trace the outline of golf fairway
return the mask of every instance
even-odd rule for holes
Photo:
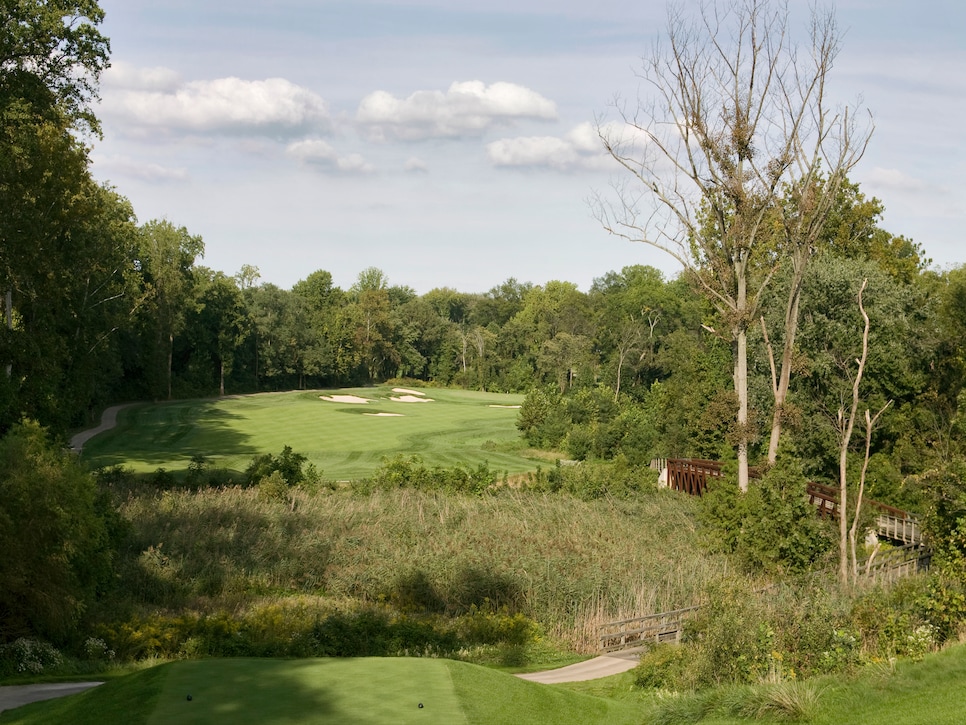
[[[401,394],[388,387],[325,391],[308,391],[132,405],[119,412],[117,427],[92,438],[85,447],[83,457],[93,465],[105,467],[120,465],[143,474],[162,468],[174,472],[186,470],[193,456],[201,455],[214,467],[243,472],[255,454],[279,453],[285,445],[305,456],[327,480],[351,480],[369,476],[385,459],[400,455],[418,455],[427,466],[451,467],[459,464],[474,467],[484,463],[494,472],[518,473],[536,468],[535,462],[519,455],[519,435],[516,422],[523,396],[440,389],[423,389],[419,395]]]

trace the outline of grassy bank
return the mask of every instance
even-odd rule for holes
[[[382,658],[287,660],[250,659],[179,662],[153,667],[116,680],[83,694],[27,706],[0,715],[2,725],[68,722],[78,725],[113,722],[166,724],[219,722],[229,718],[238,725],[300,722],[383,723],[436,723],[478,725],[637,723],[645,725],[739,725],[752,722],[807,722],[813,725],[893,723],[897,725],[956,725],[962,722],[962,693],[966,683],[966,646],[958,645],[928,656],[921,662],[903,661],[865,668],[852,678],[829,678],[746,687],[722,687],[691,694],[649,693],[631,688],[629,674],[597,681],[551,686],[525,682],[508,675],[461,662],[428,659]]]

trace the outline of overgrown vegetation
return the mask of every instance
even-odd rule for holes
[[[880,228],[883,205],[831,169],[780,183],[793,145],[756,167],[770,180],[765,195],[741,190],[756,159],[746,115],[701,107],[685,121],[725,122],[725,136],[705,139],[706,162],[737,183],[698,191],[705,206],[688,207],[679,254],[689,273],[668,281],[654,268],[632,266],[598,279],[587,294],[560,280],[540,286],[510,280],[482,295],[440,288],[420,296],[371,267],[346,291],[319,269],[288,290],[261,283],[251,266],[234,277],[195,265],[204,242],[168,221],[137,225],[129,202],[90,178],[88,150],[75,133],[98,129],[89,107],[109,51],[96,1],[61,12],[40,2],[20,2],[24,22],[6,24],[0,95],[0,252],[6,321],[0,335],[0,676],[49,674],[154,657],[429,655],[465,658],[518,667],[546,647],[592,652],[601,622],[700,603],[678,649],[659,645],[647,652],[633,676],[639,687],[691,694],[669,697],[666,718],[697,718],[704,714],[808,716],[818,691],[802,680],[913,658],[961,635],[966,619],[966,354],[966,268],[930,272],[921,246]],[[277,439],[279,454],[251,448],[215,404],[199,403],[220,435],[188,445],[184,419],[153,443],[155,462],[180,454],[187,468],[139,477],[119,465],[93,476],[41,424],[63,434],[109,401],[387,381],[526,393],[516,424],[526,444],[552,452],[535,472],[517,457],[513,476],[475,456],[510,444],[481,439],[472,454],[432,462],[415,427],[372,474],[345,482],[328,480],[297,447]],[[823,579],[833,539],[805,500],[805,480],[834,480],[840,472],[843,499],[862,483],[868,496],[920,513],[934,571],[890,587]],[[647,463],[661,456],[716,458],[736,466],[743,490],[750,461],[768,464],[744,494],[727,478],[699,502],[658,489]],[[848,445],[860,408],[887,412],[862,445]],[[243,463],[232,472],[215,463],[228,446]],[[823,16],[826,43],[837,47],[831,16]],[[738,278],[760,292],[734,297]],[[483,427],[472,421],[455,435],[476,435]],[[861,347],[861,381],[853,364]]]

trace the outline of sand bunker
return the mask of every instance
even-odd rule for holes
[[[522,405],[506,405],[492,404],[487,407],[493,408],[514,409],[520,409]]]
[[[423,397],[419,397],[415,395],[405,395],[401,396],[394,396],[389,399],[395,402],[414,403],[434,402],[433,399]]]
[[[331,396],[319,396],[321,400],[331,402],[355,404],[367,404],[370,402],[368,399],[352,395],[333,395]]]
[[[373,417],[404,417],[403,414],[397,413],[379,412],[381,413],[363,413],[363,415]]]
[[[401,394],[405,394],[417,396],[424,396],[425,394],[420,391],[401,388],[393,388],[392,392]]]

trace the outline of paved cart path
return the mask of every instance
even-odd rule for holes
[[[0,712],[38,701],[46,700],[82,692],[101,684],[103,682],[81,682],[77,683],[49,683],[26,685],[0,686]]]
[[[96,427],[78,433],[73,436],[70,441],[70,448],[79,452],[88,441],[95,436],[116,426],[118,412],[130,404],[123,404],[110,407],[105,410],[102,415],[100,424]]]
[[[552,670],[516,675],[522,679],[547,684],[583,681],[597,679],[625,672],[633,668],[638,664],[640,657],[640,651],[625,651],[601,656],[568,666]]]

